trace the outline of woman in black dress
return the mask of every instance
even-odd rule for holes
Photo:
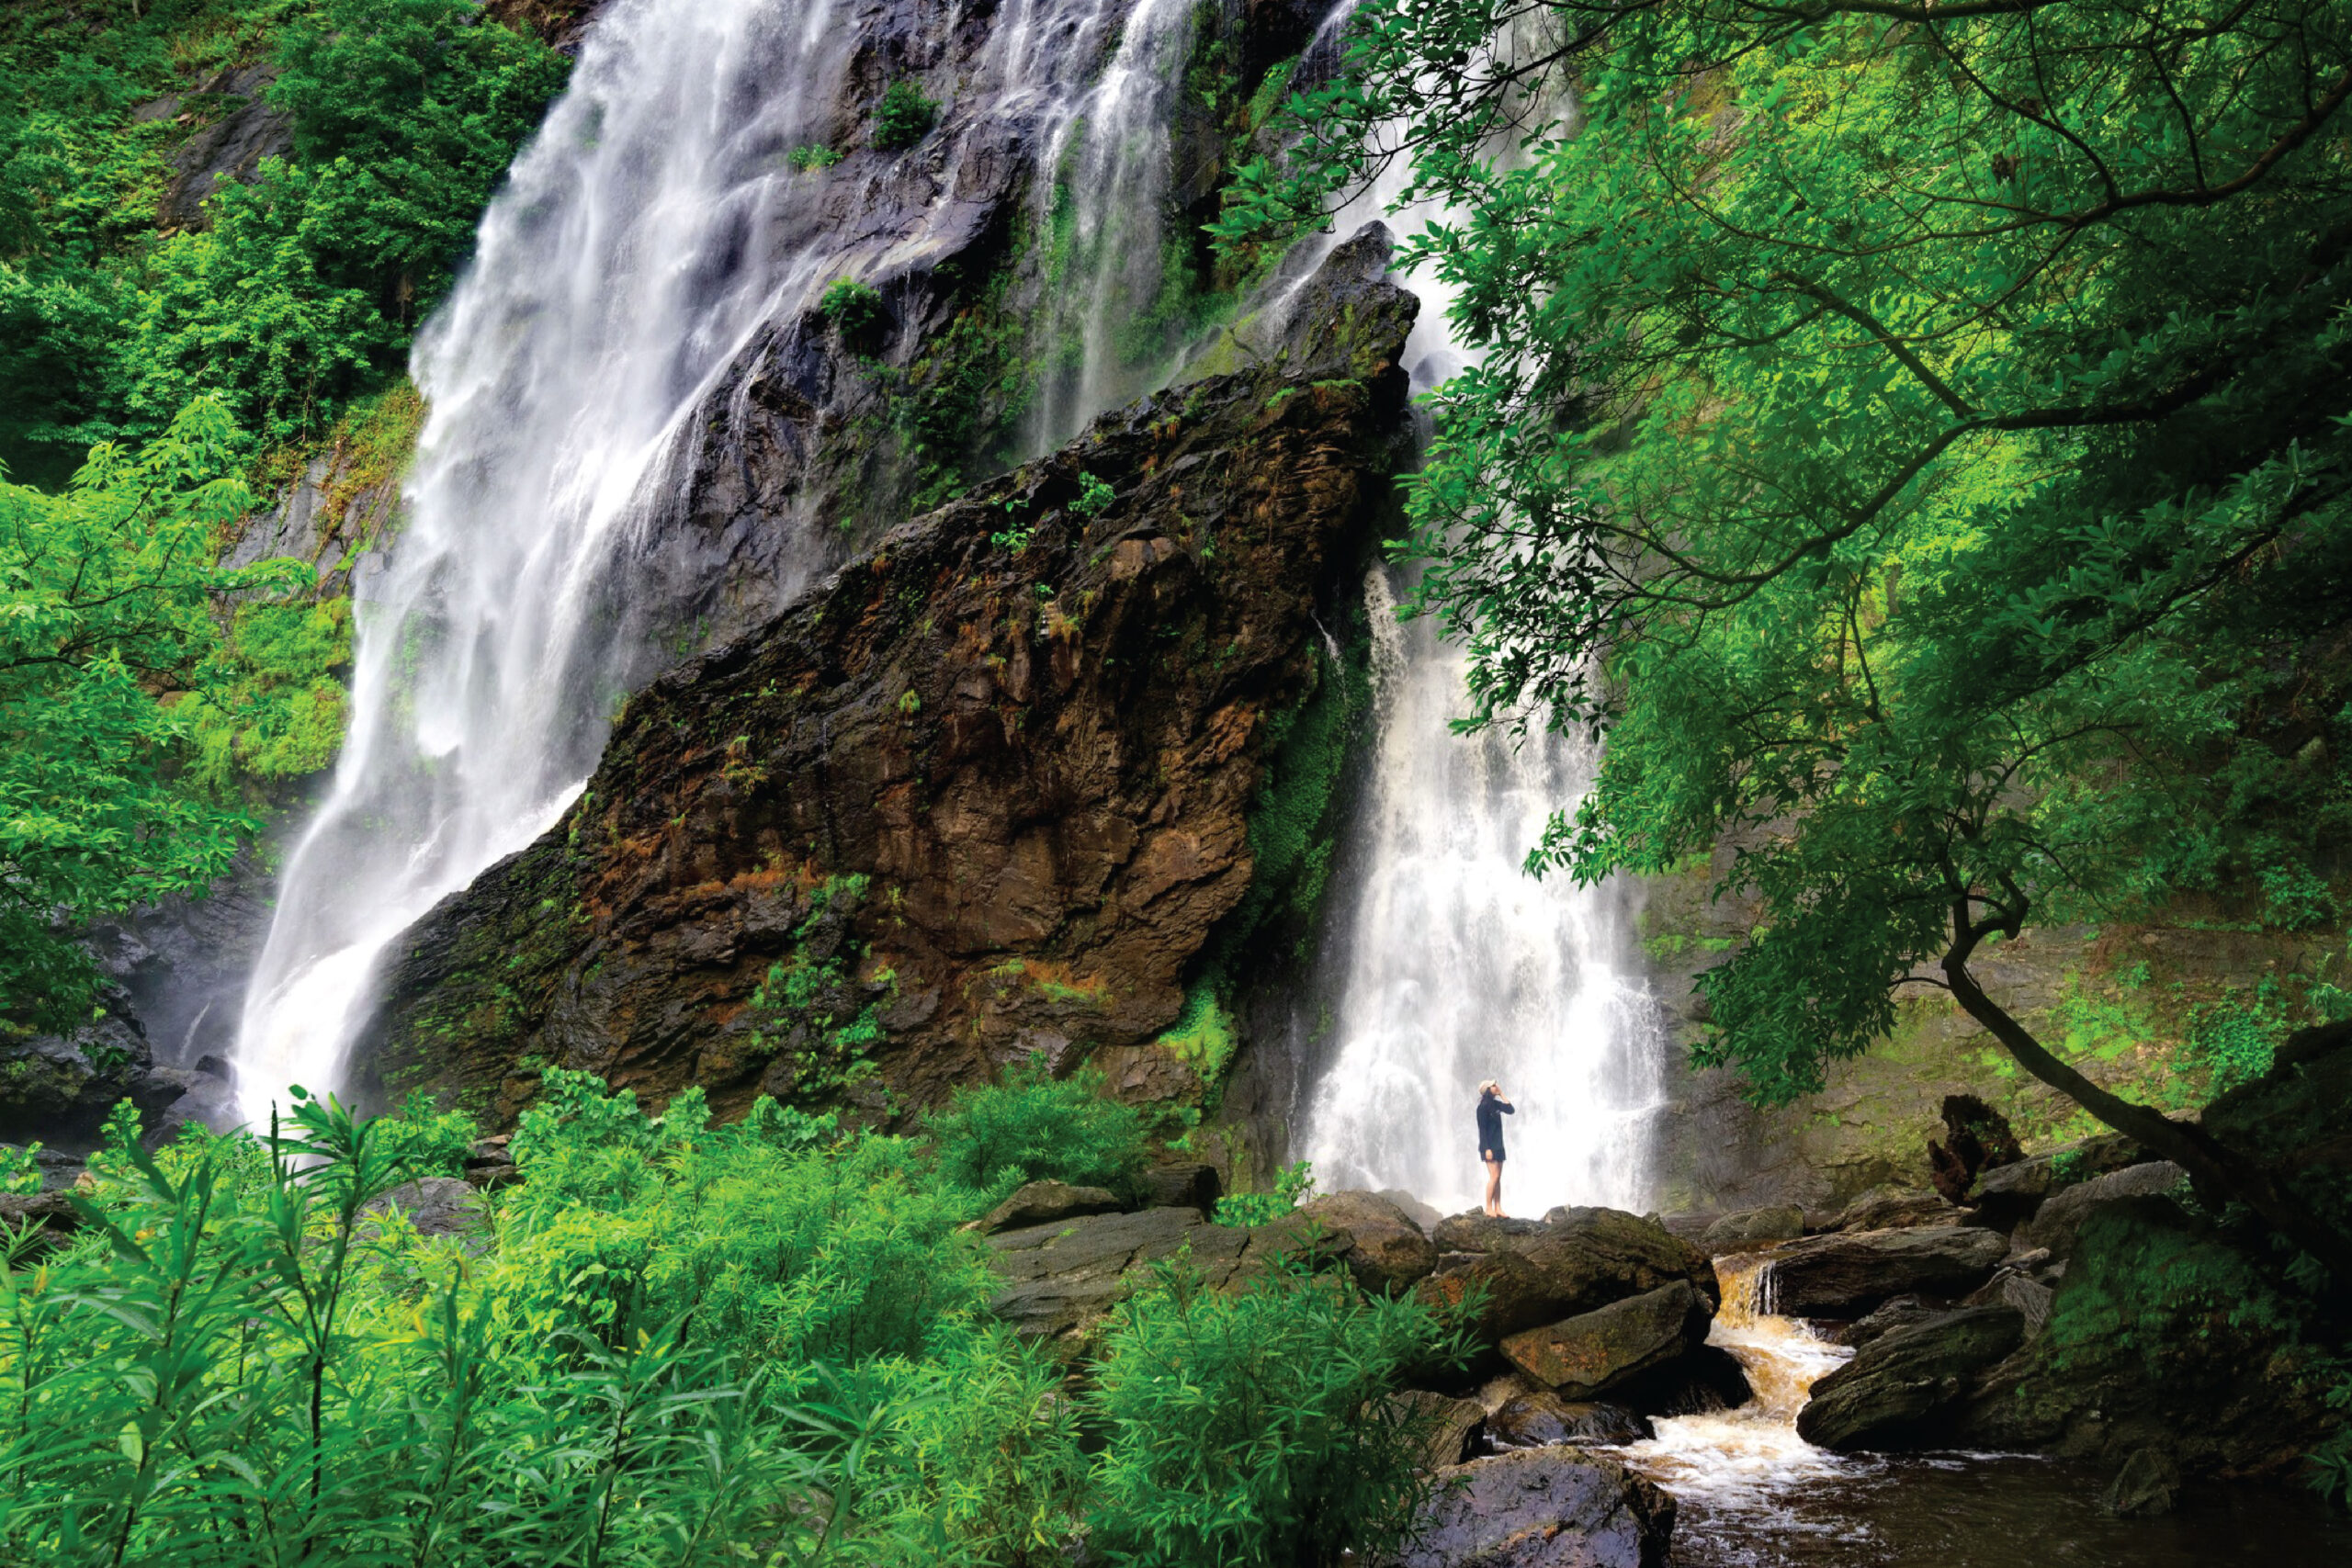
[[[1480,1085],[1480,1097],[1476,1109],[1479,1156],[1487,1169],[1484,1213],[1493,1217],[1501,1217],[1501,1177],[1505,1155],[1500,1117],[1515,1113],[1514,1107],[1503,1098],[1498,1082],[1489,1079]]]

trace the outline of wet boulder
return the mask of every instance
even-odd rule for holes
[[[2171,1513],[2182,1478],[2179,1467],[2171,1455],[2159,1448],[2143,1448],[2131,1454],[2101,1495],[2101,1505],[2110,1513],[2126,1517],[2153,1517]]]
[[[31,1258],[62,1246],[81,1226],[81,1217],[64,1190],[49,1190],[31,1194],[0,1193],[0,1240],[31,1229],[41,1233],[40,1239],[31,1244]]]
[[[2098,1207],[2131,1198],[2168,1195],[2187,1180],[2185,1169],[2170,1162],[2155,1161],[2139,1164],[2063,1189],[2050,1197],[2030,1221],[2017,1231],[2019,1245],[2047,1250],[2056,1262],[2072,1257],[2083,1222]]]
[[[1572,1448],[1551,1447],[1486,1457],[1437,1473],[1441,1483],[1413,1544],[1396,1559],[1396,1568],[1667,1568],[1676,1507],[1670,1495],[1609,1457]]]
[[[1245,1227],[1211,1224],[1194,1209],[1183,1206],[1089,1215],[997,1233],[986,1238],[989,1266],[1003,1283],[989,1303],[991,1312],[1026,1337],[1046,1340],[1069,1348],[1081,1348],[1107,1313],[1146,1279],[1152,1266],[1182,1255],[1211,1288],[1223,1288],[1302,1257],[1336,1258],[1352,1244],[1346,1233],[1317,1225],[1295,1213],[1264,1225]]]
[[[1886,1300],[1860,1318],[1842,1324],[1832,1321],[1823,1325],[1824,1337],[1830,1342],[1857,1349],[1891,1332],[1914,1325],[1936,1316],[1949,1308],[1932,1303],[1915,1294],[1906,1294]]]
[[[1069,1185],[1055,1180],[1037,1180],[1021,1186],[980,1220],[978,1229],[988,1235],[1078,1217],[1118,1212],[1124,1207],[1115,1194],[1102,1188]]]
[[[2030,1218],[2052,1195],[2075,1183],[2118,1171],[2145,1160],[2137,1145],[2119,1134],[2105,1134],[1985,1170],[1978,1176],[1968,1195],[1978,1223],[2010,1231]]]
[[[1425,1469],[1437,1470],[1460,1464],[1479,1449],[1487,1416],[1484,1406],[1475,1400],[1458,1398],[1425,1390],[1410,1390],[1387,1397],[1388,1416],[1416,1423],[1423,1429]]]
[[[1755,1249],[1759,1246],[1803,1237],[1805,1233],[1804,1211],[1796,1205],[1781,1205],[1727,1213],[1708,1225],[1700,1239],[1700,1245],[1711,1257],[1730,1255]]]
[[[1500,1347],[1507,1360],[1528,1377],[1570,1401],[1588,1401],[1692,1352],[1703,1342],[1712,1313],[1686,1280],[1678,1281],[1542,1327],[1507,1337]]]
[[[1331,1228],[1347,1231],[1353,1243],[1342,1256],[1353,1278],[1367,1292],[1398,1294],[1432,1272],[1437,1266],[1438,1249],[1409,1215],[1390,1200],[1366,1191],[1344,1190],[1317,1197],[1302,1205],[1300,1212]]]
[[[1211,1213],[1223,1190],[1216,1167],[1195,1162],[1159,1165],[1146,1169],[1140,1180],[1147,1207],[1193,1208],[1205,1215]]]
[[[1766,1265],[1763,1291],[1770,1311],[1792,1316],[1857,1319],[1894,1296],[1914,1292],[1950,1299],[1963,1295],[1984,1283],[2008,1251],[2007,1237],[1975,1226],[1947,1225],[1829,1235],[1797,1242],[1775,1253]]]
[[[1474,1213],[1452,1216],[1439,1224],[1430,1237],[1441,1253],[1517,1254],[1537,1267],[1555,1304],[1554,1317],[1589,1310],[1682,1279],[1713,1307],[1719,1297],[1713,1269],[1706,1253],[1653,1220],[1612,1209],[1556,1207],[1539,1220],[1487,1217]]]
[[[2003,1305],[1955,1309],[1890,1331],[1869,1342],[1849,1363],[1816,1382],[1796,1422],[1799,1435],[1818,1446],[1842,1451],[1935,1447],[1951,1441],[1951,1430],[1939,1417],[1958,1410],[1981,1372],[2006,1359],[2023,1339],[2023,1318],[2016,1309]]]
[[[1628,1408],[1612,1403],[1566,1400],[1547,1390],[1511,1396],[1484,1420],[1483,1439],[1487,1451],[1497,1452],[1555,1446],[1614,1446],[1651,1438],[1656,1431],[1647,1418]]]
[[[1839,1214],[1835,1228],[1840,1231],[1870,1231],[1955,1224],[1961,1216],[1956,1207],[1936,1190],[1886,1185],[1871,1189],[1853,1200]]]
[[[1463,1324],[1476,1342],[1491,1347],[1510,1335],[1557,1318],[1562,1302],[1544,1271],[1515,1251],[1492,1252],[1442,1255],[1436,1270],[1415,1286],[1416,1293],[1424,1304]],[[1475,1316],[1464,1318],[1473,1299],[1480,1303]]]

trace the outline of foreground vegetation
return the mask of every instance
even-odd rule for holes
[[[1222,1294],[1172,1267],[1117,1311],[1076,1371],[991,1322],[979,1239],[959,1226],[1024,1177],[1131,1170],[1140,1153],[1132,1116],[1105,1115],[1090,1085],[1031,1080],[966,1092],[925,1140],[875,1136],[763,1102],[740,1124],[712,1128],[695,1090],[654,1117],[588,1076],[553,1071],[511,1143],[520,1175],[477,1229],[431,1238],[376,1200],[413,1174],[454,1170],[473,1128],[422,1105],[372,1124],[311,1100],[272,1138],[194,1133],[151,1156],[126,1110],[111,1127],[76,1239],[51,1257],[37,1234],[17,1238],[0,1279],[0,1556],[20,1563],[349,1564],[1037,1563],[1063,1561],[1077,1540],[1101,1562],[1243,1565],[1333,1562],[1341,1547],[1393,1544],[1425,1494],[1412,1461],[1422,1434],[1403,1406],[1380,1403],[1400,1367],[1441,1352],[1442,1326],[1410,1302],[1366,1299],[1341,1275],[1276,1271]]]

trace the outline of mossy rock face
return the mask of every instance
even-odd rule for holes
[[[2330,1354],[2305,1337],[2315,1327],[2310,1306],[2215,1228],[2165,1197],[2136,1197],[2100,1206],[2083,1223],[2070,1266],[2053,1298],[2046,1329],[1995,1371],[1958,1419],[1950,1439],[1959,1446],[2041,1450],[2116,1461],[2146,1447],[2171,1453],[2192,1472],[2232,1476],[2285,1474],[2341,1423],[2325,1403],[2334,1377]]]
[[[1155,1042],[1177,1024],[1211,937],[1249,896],[1258,872],[1251,822],[1269,765],[1318,679],[1319,619],[1385,512],[1404,425],[1402,349],[1410,298],[1376,278],[1350,287],[1390,293],[1380,338],[1352,339],[1368,378],[1281,381],[1252,373],[1201,383],[1104,417],[1076,445],[893,531],[807,598],[722,650],[680,667],[632,698],[582,798],[549,833],[436,908],[399,942],[358,1056],[375,1099],[431,1086],[511,1117],[546,1064],[591,1070],[656,1100],[697,1083],[722,1116],[764,1091],[798,1099],[757,998],[779,966],[838,975],[837,998],[810,1000],[811,1030],[872,1007],[871,1076],[824,1095],[884,1122],[1039,1052],[1062,1070],[1102,1050],[1202,1072]],[[854,912],[822,904],[820,891],[856,878],[863,893]]]

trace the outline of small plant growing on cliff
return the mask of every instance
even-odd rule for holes
[[[938,118],[939,103],[926,96],[912,80],[902,78],[891,84],[876,108],[872,145],[883,152],[899,151],[916,145],[927,135]]]
[[[827,145],[811,143],[795,147],[787,156],[787,164],[797,172],[807,173],[823,170],[840,163],[844,155]]]
[[[1017,555],[1026,550],[1034,534],[1034,528],[1023,525],[1017,521],[1020,502],[1017,499],[1009,499],[1000,503],[1007,515],[1007,525],[1004,529],[992,531],[989,536],[991,544]]]
[[[1113,504],[1115,499],[1114,488],[1106,481],[1089,473],[1081,475],[1081,493],[1070,505],[1070,511],[1078,517],[1090,520],[1100,515]]]
[[[854,278],[842,277],[831,284],[820,298],[818,311],[846,337],[854,338],[865,335],[882,321],[886,310],[879,289]]]

